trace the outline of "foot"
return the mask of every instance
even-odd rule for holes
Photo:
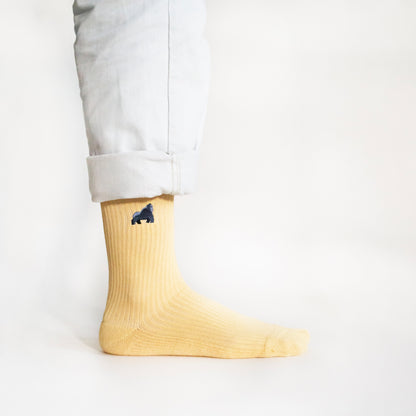
[[[305,330],[291,329],[265,323],[239,314],[195,292],[186,285],[177,267],[173,244],[173,196],[161,196],[150,199],[119,200],[102,203],[102,210],[110,273],[109,291],[106,308],[100,330],[100,342],[104,352],[120,355],[166,355],[199,356],[226,358],[243,358],[299,355],[306,350],[309,340],[309,333]],[[131,225],[132,215],[150,203],[153,207],[154,222]]]

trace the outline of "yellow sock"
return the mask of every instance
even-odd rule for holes
[[[100,330],[100,344],[105,352],[120,355],[164,355],[203,356],[225,358],[241,358],[297,355],[305,351],[309,340],[308,331],[286,328],[261,322],[241,315],[196,293],[186,285],[178,269],[174,251],[174,234],[173,195],[163,195],[152,199],[139,198],[110,201],[101,204],[109,267],[109,290],[106,307]],[[150,203],[153,212],[146,208]],[[140,225],[135,219],[138,215]]]

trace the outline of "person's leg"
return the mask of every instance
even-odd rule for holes
[[[307,331],[287,329],[242,316],[196,293],[186,285],[179,272],[174,253],[173,207],[174,195],[192,192],[195,184],[197,157],[206,103],[208,62],[206,45],[203,37],[204,7],[202,0],[125,0],[82,0],[74,3],[76,33],[75,52],[90,151],[88,165],[92,198],[101,203],[109,267],[109,293],[100,332],[100,343],[105,352],[122,355],[183,355],[231,358],[297,355],[306,349],[309,338]]]
[[[198,151],[201,138],[208,91],[208,48],[202,32],[204,28],[204,6],[201,0],[76,0],[73,7],[76,37],[74,46],[90,154],[87,161],[92,199],[98,202],[120,198],[151,197],[163,194],[181,194],[193,192],[195,186]]]

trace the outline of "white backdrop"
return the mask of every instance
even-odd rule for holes
[[[1,413],[5,415],[137,414],[232,414],[337,415],[416,415],[415,383],[416,317],[416,193],[415,189],[416,3],[404,1],[208,0],[208,34],[212,56],[212,80],[197,194],[176,199],[177,255],[185,278],[193,288],[245,314],[284,325],[310,329],[311,347],[305,356],[287,359],[225,360],[161,357],[112,357],[100,352],[97,335],[107,289],[107,266],[99,205],[89,201],[86,164],[87,148],[72,49],[73,39],[71,1],[22,0],[0,3],[1,64],[0,69],[0,176],[2,195],[0,210],[0,353]]]

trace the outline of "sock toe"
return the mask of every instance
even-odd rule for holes
[[[276,326],[270,335],[267,337],[265,345],[265,357],[280,356],[295,356],[303,354],[307,349],[310,337],[309,331],[302,329],[292,329]]]

